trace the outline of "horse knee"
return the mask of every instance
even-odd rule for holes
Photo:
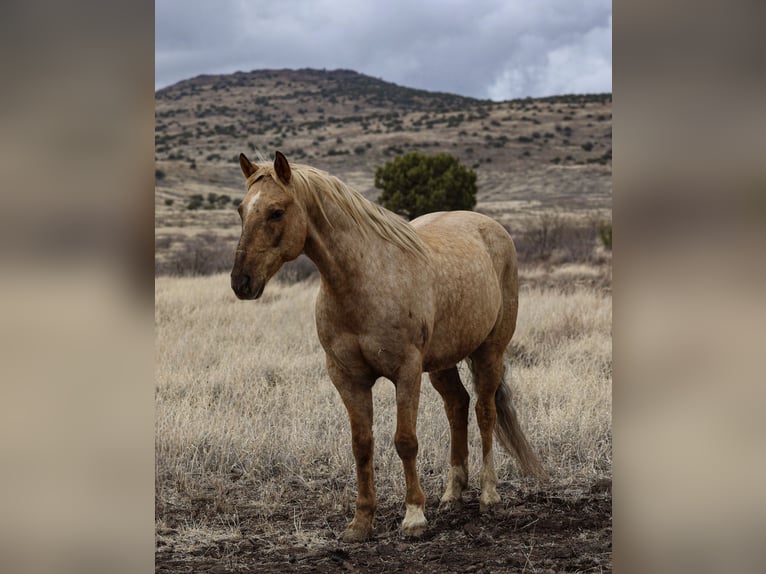
[[[352,438],[352,450],[356,461],[362,465],[366,465],[371,460],[373,451],[374,440],[370,432],[358,435],[354,435]]]
[[[495,394],[486,394],[488,395],[478,397],[475,407],[477,413],[482,412],[494,412],[496,409]]]
[[[485,425],[494,424],[496,417],[496,409],[494,395],[485,399],[479,399],[476,404],[475,409],[478,425],[483,429]]]
[[[400,458],[404,460],[416,458],[418,450],[418,443],[416,435],[409,433],[404,433],[398,432],[395,436],[395,444],[396,450]]]
[[[461,387],[460,391],[457,395],[457,400],[455,403],[455,408],[459,413],[463,413],[467,414],[469,409],[470,403],[470,396],[466,390]]]

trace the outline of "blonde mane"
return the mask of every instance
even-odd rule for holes
[[[426,247],[412,226],[398,216],[366,199],[355,190],[336,177],[322,170],[309,166],[291,163],[292,184],[298,199],[306,208],[316,207],[326,221],[332,225],[328,218],[323,203],[332,202],[352,221],[364,236],[376,235],[400,248],[404,251],[420,257],[426,257]],[[256,172],[248,178],[248,187],[262,175],[268,175],[281,186],[271,163],[258,163]],[[284,188],[289,194],[291,189]]]

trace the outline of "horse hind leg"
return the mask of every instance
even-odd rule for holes
[[[442,506],[450,507],[460,507],[462,503],[462,494],[467,485],[468,477],[467,459],[468,455],[468,442],[467,431],[470,397],[461,382],[457,367],[453,367],[447,370],[428,372],[432,384],[442,397],[446,414],[449,422],[451,435],[450,464],[446,489],[441,499]]]
[[[470,363],[473,372],[477,396],[475,411],[482,442],[482,467],[480,475],[481,492],[480,497],[480,510],[484,512],[490,510],[501,501],[497,489],[497,477],[494,463],[493,448],[493,436],[497,415],[495,395],[502,381],[502,354],[499,361],[480,354],[473,354]]]
[[[487,511],[500,502],[500,498],[497,492],[497,478],[494,464],[493,449],[493,433],[497,436],[498,440],[508,453],[514,455],[525,473],[543,480],[547,479],[546,471],[529,444],[521,428],[516,411],[512,404],[510,389],[504,379],[505,368],[502,353],[489,353],[478,351],[473,354],[469,363],[473,372],[477,394],[476,413],[482,441],[483,459],[481,479],[480,511]]]

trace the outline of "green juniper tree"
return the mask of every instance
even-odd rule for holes
[[[418,152],[411,152],[397,157],[375,171],[375,186],[383,191],[377,201],[388,209],[413,219],[423,214],[437,211],[470,210],[476,205],[476,172],[462,165],[453,155],[445,153],[429,155]]]

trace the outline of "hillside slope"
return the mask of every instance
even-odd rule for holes
[[[553,208],[569,211],[611,209],[611,94],[557,97],[495,102],[405,88],[348,70],[262,70],[245,73],[199,76],[155,92],[158,221],[171,224],[191,194],[224,193],[238,198],[244,193],[236,159],[241,151],[256,159],[258,151],[268,158],[279,148],[290,160],[311,164],[337,174],[370,198],[377,195],[373,182],[375,168],[398,154],[414,150],[451,153],[478,172],[479,209],[500,216]],[[164,204],[172,198],[172,207]]]

